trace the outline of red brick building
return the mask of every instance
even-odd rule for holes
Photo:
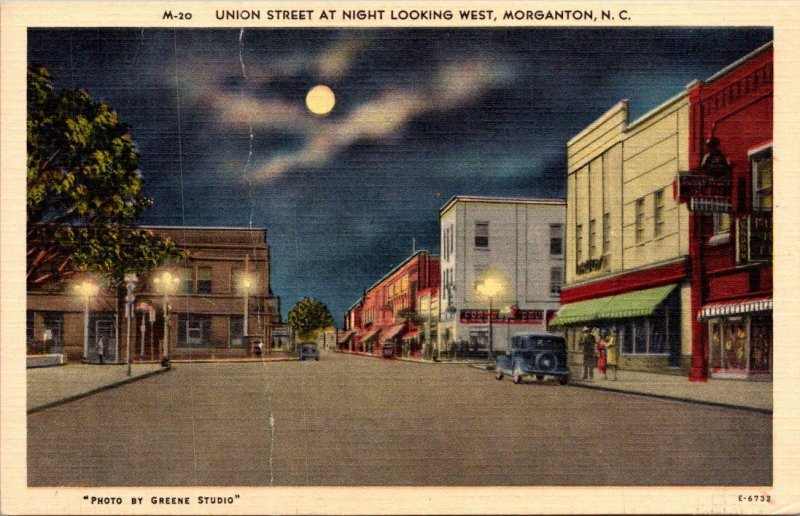
[[[418,327],[413,319],[418,316],[418,293],[439,285],[439,257],[422,250],[415,253],[405,260],[364,292],[362,299],[352,306],[345,317],[345,330],[339,340],[339,348],[380,355],[385,348],[396,355],[406,352],[412,355],[419,355],[421,351]]]
[[[689,84],[690,114],[690,147],[689,165],[693,175],[715,177],[727,188],[725,192],[705,192],[722,195],[722,201],[715,206],[715,199],[692,208],[690,220],[690,249],[693,323],[691,380],[703,380],[709,376],[752,378],[770,378],[772,369],[772,150],[773,128],[773,48],[770,42],[706,80]]]

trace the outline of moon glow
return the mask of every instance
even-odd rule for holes
[[[311,113],[318,115],[326,115],[332,111],[336,101],[334,93],[328,86],[322,85],[316,85],[308,93],[306,97],[306,106]]]

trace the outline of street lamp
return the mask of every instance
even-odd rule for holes
[[[134,273],[126,273],[124,276],[124,282],[126,286],[127,293],[126,298],[126,350],[127,372],[127,376],[132,376],[131,351],[131,333],[132,317],[134,308],[135,294],[135,289],[138,279],[137,275]]]
[[[477,290],[480,295],[488,299],[489,305],[488,319],[489,325],[489,332],[488,353],[489,361],[491,362],[493,355],[493,329],[492,320],[493,300],[502,290],[502,285],[496,278],[489,277],[477,285]]]
[[[252,276],[248,273],[244,273],[240,278],[238,284],[238,288],[244,297],[244,309],[243,332],[243,337],[247,339],[249,332],[249,298],[251,293],[255,287],[255,282]]]
[[[88,345],[89,323],[89,300],[99,292],[99,286],[91,280],[85,280],[75,286],[75,292],[84,298],[84,327],[83,350],[83,361],[85,362],[88,357]]]
[[[180,278],[167,271],[165,271],[153,280],[156,290],[164,295],[163,300],[164,334],[162,353],[162,358],[168,359],[169,339],[168,312],[168,295],[175,291],[180,282]]]

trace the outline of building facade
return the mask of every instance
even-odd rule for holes
[[[708,177],[727,186],[725,192],[694,192],[702,194],[724,194],[713,202],[694,196],[686,201],[692,205],[690,241],[693,274],[692,306],[694,317],[691,380],[702,380],[709,376],[765,379],[772,378],[772,231],[773,48],[770,42],[704,81],[698,81],[688,86],[691,111],[689,169],[695,177]]]
[[[172,358],[216,356],[247,356],[253,352],[253,341],[270,342],[271,327],[280,321],[279,299],[272,295],[270,285],[270,255],[265,229],[152,226],[143,228],[176,242],[188,254],[185,261],[138,278],[131,336],[131,357],[136,360],[157,360],[166,355]],[[31,352],[49,348],[66,354],[70,360],[99,361],[101,348],[104,362],[122,362],[126,355],[126,318],[120,312],[114,292],[102,289],[90,298],[76,295],[74,285],[80,277],[41,291],[29,291],[27,295],[27,335]],[[165,297],[163,291],[164,272],[174,279]],[[168,338],[165,340],[165,303]]]
[[[559,295],[563,282],[565,201],[559,200],[518,199],[486,197],[457,196],[449,200],[440,210],[441,258],[441,282],[439,293],[438,349],[440,353],[486,353],[491,346],[493,352],[506,350],[514,333],[547,331],[548,320],[559,309]]]
[[[439,278],[439,257],[422,250],[413,254],[379,280],[364,292],[362,299],[351,307],[345,317],[345,330],[339,338],[339,348],[378,355],[385,354],[420,356],[422,351],[419,335],[418,293],[438,286]]]

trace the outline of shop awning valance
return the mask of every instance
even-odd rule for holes
[[[771,297],[760,297],[741,300],[730,301],[714,303],[710,303],[704,306],[698,315],[698,319],[706,319],[721,316],[726,316],[771,311],[773,308],[773,301]]]
[[[678,286],[673,284],[665,286],[648,289],[567,304],[560,309],[556,317],[550,322],[550,326],[568,326],[601,321],[639,317],[645,317],[653,315],[659,307]]]
[[[406,333],[402,336],[402,340],[410,340],[418,337],[419,333],[419,331],[417,330],[413,330]]]
[[[366,342],[374,338],[380,332],[380,328],[367,332],[362,338],[362,342]]]
[[[347,342],[355,333],[355,331],[347,331],[340,335],[338,340],[339,344]]]
[[[404,328],[406,326],[403,324],[399,324],[391,327],[382,335],[382,340],[387,341],[385,340],[390,340],[397,336]]]

